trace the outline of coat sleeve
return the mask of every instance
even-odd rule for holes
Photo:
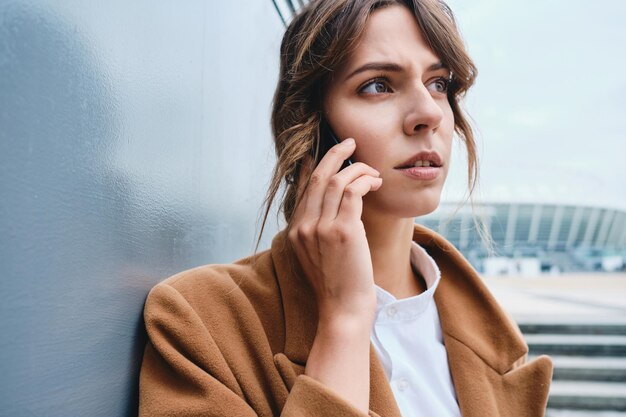
[[[144,317],[148,338],[140,373],[139,390],[139,417],[171,416],[176,417],[202,416],[207,417],[249,417],[260,415],[248,402],[236,378],[206,326],[187,300],[172,286],[162,283],[153,288],[147,298],[144,310]],[[305,375],[299,375],[288,395],[280,415],[286,417],[302,417],[327,415],[353,417],[367,416],[321,383]],[[369,417],[379,417],[370,410]]]

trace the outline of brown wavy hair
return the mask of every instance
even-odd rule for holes
[[[318,155],[320,144],[320,127],[323,112],[322,103],[324,88],[334,71],[340,67],[354,50],[372,12],[382,7],[397,4],[403,5],[412,11],[427,43],[445,66],[453,72],[454,76],[448,90],[448,99],[454,115],[456,133],[466,146],[468,161],[468,195],[470,199],[477,184],[479,171],[476,145],[473,131],[459,103],[474,82],[478,72],[467,52],[451,9],[443,0],[313,0],[300,10],[288,26],[282,40],[280,51],[280,73],[272,104],[271,123],[277,161],[264,203],[263,219],[257,243],[257,248],[271,208],[282,185],[285,185],[279,210],[283,212],[289,228],[298,199],[297,188],[303,160],[308,155]],[[483,242],[490,248],[491,242],[485,222],[473,218]]]

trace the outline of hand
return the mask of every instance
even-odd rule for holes
[[[372,263],[364,226],[361,220],[363,196],[380,188],[382,184],[379,172],[364,163],[357,162],[339,172],[341,165],[354,151],[356,146],[353,139],[347,139],[330,149],[313,171],[308,186],[306,181],[314,163],[310,157],[300,174],[300,199],[294,213],[288,237],[315,294],[321,321],[339,318],[368,318],[372,321],[375,312],[376,302]]]

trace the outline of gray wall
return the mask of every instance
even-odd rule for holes
[[[146,294],[155,283],[174,273],[200,264],[231,261],[253,251],[257,218],[273,161],[269,125],[269,109],[278,70],[278,48],[283,27],[270,1],[218,2],[213,0],[108,2],[0,0],[0,272],[2,299],[0,306],[0,416],[131,416],[136,414],[138,372],[145,339],[141,314]],[[271,224],[263,248],[277,228]]]

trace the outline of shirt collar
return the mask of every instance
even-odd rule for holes
[[[428,254],[426,250],[415,242],[412,242],[411,247],[410,261],[414,269],[420,273],[424,278],[426,284],[427,290],[421,294],[398,300],[391,294],[377,285],[375,286],[377,297],[377,320],[380,322],[388,320],[406,320],[414,318],[425,311],[432,301],[441,276],[440,270],[433,258]],[[381,310],[385,310],[385,314],[381,314]]]

